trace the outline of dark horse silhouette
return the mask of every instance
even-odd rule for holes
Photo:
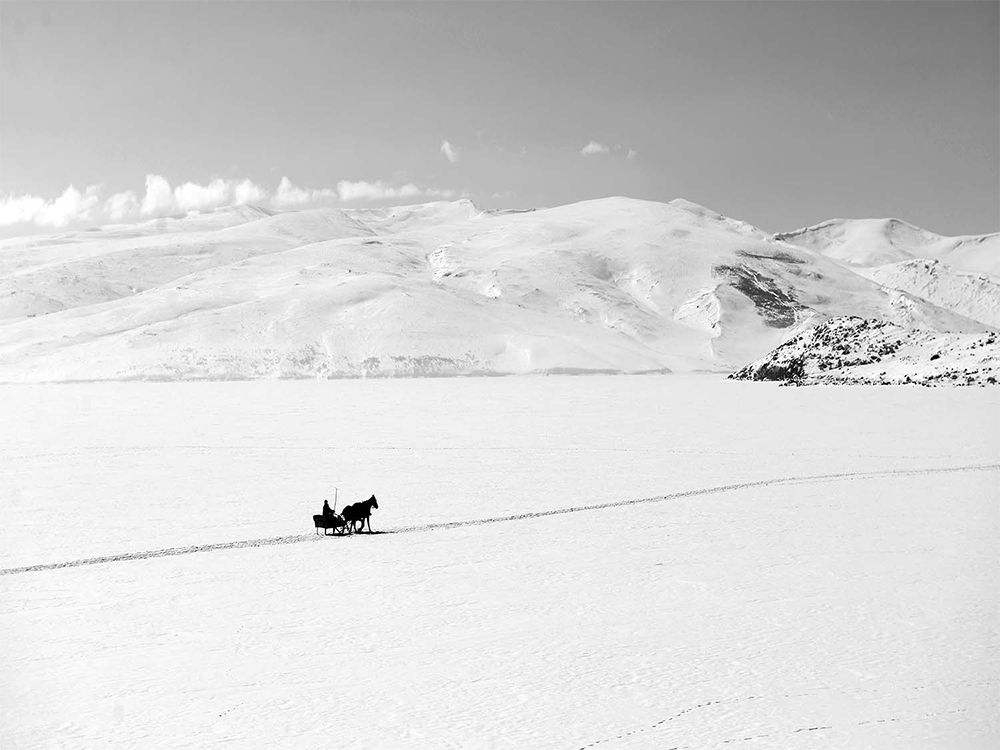
[[[354,504],[348,505],[343,508],[341,512],[342,516],[348,527],[352,531],[363,531],[366,523],[371,534],[370,517],[373,508],[377,509],[379,506],[376,498],[373,494],[368,500]]]

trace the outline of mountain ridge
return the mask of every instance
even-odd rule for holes
[[[491,212],[466,199],[384,208],[256,212],[252,207],[135,226],[127,234],[116,228],[0,243],[0,380],[159,379],[410,376],[547,372],[705,370],[732,371],[827,317],[854,314],[932,330],[983,331],[990,326],[902,289],[887,288],[815,249],[782,240],[752,225],[680,198],[668,203],[616,197],[529,211]]]
[[[922,258],[938,259],[960,270],[1000,275],[1000,232],[977,235],[941,235],[896,218],[877,219],[831,219],[808,227],[774,234],[774,239],[813,249],[835,259],[857,266],[869,267]]]

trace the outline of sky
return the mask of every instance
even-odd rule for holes
[[[6,0],[0,3],[0,234],[6,236],[252,203],[283,209],[314,205],[370,206],[470,197],[483,208],[549,206],[614,195],[662,201],[682,197],[775,232],[834,218],[898,217],[944,235],[1000,231],[1000,2],[327,3],[269,2],[22,3]]]

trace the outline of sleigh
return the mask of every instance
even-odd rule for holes
[[[348,527],[347,523],[342,516],[336,514],[330,515],[324,515],[321,514],[313,516],[316,532],[318,535],[321,528],[324,535],[343,535],[348,531]]]

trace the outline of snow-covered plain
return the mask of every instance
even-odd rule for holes
[[[218,383],[31,385],[2,388],[0,581],[0,747],[307,747],[988,748],[999,744],[998,485],[1000,396],[994,389],[836,388],[785,389],[704,375]],[[378,495],[373,528],[398,532],[348,538],[310,538],[311,517],[336,483],[344,501]],[[123,554],[118,561],[18,572],[12,569]],[[148,552],[188,545],[191,552],[156,558]],[[658,497],[662,500],[592,509],[587,506]]]

